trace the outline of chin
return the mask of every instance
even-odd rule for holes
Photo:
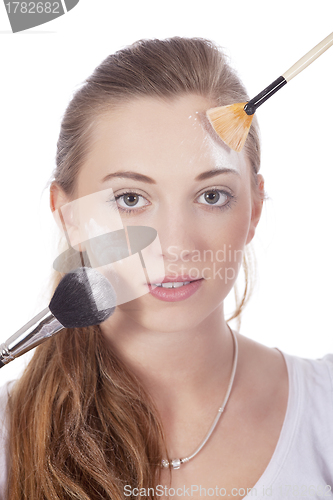
[[[187,301],[182,301],[175,303],[162,302],[158,309],[141,311],[141,313],[131,311],[129,315],[132,320],[146,329],[154,332],[167,333],[173,333],[182,332],[200,327],[214,312],[216,313],[218,308],[222,306],[222,312],[217,313],[223,315],[223,300],[213,300],[201,301],[200,305],[196,304],[184,303]],[[128,310],[126,314],[130,312]]]

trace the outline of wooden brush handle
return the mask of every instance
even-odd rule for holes
[[[333,32],[300,59],[288,70],[252,99],[243,107],[247,115],[251,115],[255,113],[256,109],[287,83],[289,81],[309,65],[331,46],[333,45]]]
[[[288,82],[294,77],[302,71],[308,66],[324,52],[331,46],[333,45],[333,32],[329,35],[312,49],[307,53],[300,59],[289,69],[282,75],[284,79]]]

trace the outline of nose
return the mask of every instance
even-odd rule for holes
[[[194,250],[197,250],[196,239],[197,232],[195,226],[195,221],[191,214],[186,214],[179,208],[166,211],[164,213],[160,218],[157,229],[161,245],[163,257],[166,263],[171,262],[175,264],[189,261]]]

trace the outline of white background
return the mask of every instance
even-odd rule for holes
[[[61,118],[73,91],[107,55],[141,38],[164,38],[176,35],[207,37],[223,46],[237,69],[251,96],[257,94],[333,30],[333,0],[281,0],[277,3],[264,0],[207,0],[203,2],[186,0],[148,1],[80,0],[79,4],[67,14],[49,23],[21,33],[12,34],[4,5],[0,3],[0,79],[1,101],[0,138],[1,191],[0,202],[1,224],[1,318],[0,343],[6,339],[49,303],[48,282],[55,253],[56,227],[48,205],[48,190],[44,189],[55,165],[56,144]],[[333,350],[332,302],[333,295],[332,222],[333,163],[331,146],[333,134],[332,105],[333,73],[333,46],[257,111],[262,137],[262,172],[270,200],[266,203],[253,245],[259,262],[256,290],[244,313],[240,332],[264,344],[304,357],[320,357]],[[0,383],[17,376],[29,358],[29,353],[2,369]]]

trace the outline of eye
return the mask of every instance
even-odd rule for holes
[[[141,195],[134,191],[126,191],[114,197],[117,203],[117,208],[120,213],[134,214],[142,211],[150,204],[143,201],[148,201]],[[224,190],[213,188],[201,194],[198,199],[203,198],[204,202],[198,202],[204,205],[210,210],[218,209],[223,210],[231,207],[231,203],[235,201],[235,197],[230,193]]]
[[[145,198],[141,195],[133,191],[127,191],[122,193],[115,196],[115,200],[116,200],[118,204],[118,208],[120,212],[127,212],[125,213],[135,212],[148,205],[148,203],[144,204],[140,203],[140,197],[143,201]],[[133,207],[132,209],[129,207]]]
[[[206,191],[200,195],[198,199],[202,198],[205,203],[199,202],[213,209],[216,208],[222,209],[226,208],[230,208],[231,202],[234,201],[234,196],[230,193],[224,190],[216,189],[215,188]]]

